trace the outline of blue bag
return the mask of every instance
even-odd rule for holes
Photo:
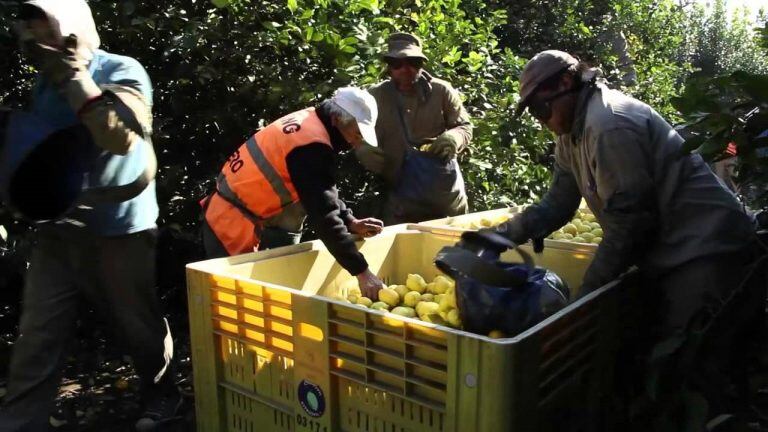
[[[533,326],[567,305],[569,301],[569,291],[566,283],[554,273],[546,269],[533,266],[530,258],[517,248],[525,263],[505,263],[497,260],[491,261],[460,247],[446,247],[436,257],[437,266],[456,281],[456,290],[457,304],[464,330],[479,334],[487,335],[493,330],[500,330],[509,336],[514,336]]]
[[[405,214],[416,215],[421,215],[422,220],[438,218],[453,214],[456,208],[461,207],[460,203],[464,196],[464,182],[456,159],[445,162],[433,155],[410,148],[406,152],[400,172],[398,182],[393,193]]]

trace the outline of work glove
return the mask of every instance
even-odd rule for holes
[[[60,48],[42,44],[32,40],[25,41],[26,49],[39,71],[46,81],[56,86],[61,86],[78,74],[87,73],[88,62],[78,53],[78,43],[76,35],[71,35],[64,38],[62,47]]]
[[[73,34],[64,38],[63,45],[61,49],[34,42],[26,42],[31,45],[29,49],[37,63],[41,74],[46,81],[59,88],[75,112],[79,112],[87,102],[99,98],[103,92],[93,80],[88,70],[88,61],[82,56],[77,37]]]
[[[531,237],[525,227],[522,215],[519,215],[494,228],[483,228],[476,232],[467,232],[462,235],[462,241],[467,240],[466,244],[478,244],[486,249],[501,250],[499,253],[503,253],[508,248],[526,243]],[[544,245],[543,238],[532,238],[534,253],[540,253],[543,251]]]
[[[450,131],[445,131],[434,140],[425,151],[436,156],[445,162],[448,162],[456,157],[459,145],[456,135]]]
[[[508,238],[492,229],[482,229],[478,231],[469,231],[462,234],[461,239],[457,246],[479,254],[482,256],[490,255],[493,257],[497,257],[508,249],[518,246]]]
[[[520,245],[525,243],[529,240],[532,240],[533,250],[537,254],[543,252],[544,246],[544,238],[542,237],[532,238],[525,226],[523,214],[515,217],[495,228],[490,228],[497,232],[501,233],[506,237],[512,240],[516,244]]]
[[[379,148],[370,145],[364,144],[355,149],[355,155],[365,169],[376,174],[382,174],[385,169],[387,161],[385,152]]]

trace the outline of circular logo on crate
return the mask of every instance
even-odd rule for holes
[[[313,417],[318,417],[322,416],[325,410],[325,398],[322,390],[319,386],[307,380],[302,380],[298,386],[298,392],[299,402],[307,414]]]

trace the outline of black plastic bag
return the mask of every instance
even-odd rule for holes
[[[436,262],[439,268],[453,277],[456,282],[457,305],[464,329],[474,333],[486,335],[493,330],[500,330],[510,338],[533,326],[566,306],[569,301],[569,291],[566,283],[553,272],[543,268],[530,266],[530,260],[526,263],[504,263],[497,260],[489,261],[461,248],[444,248],[438,256]]]

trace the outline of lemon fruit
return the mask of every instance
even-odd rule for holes
[[[388,311],[390,307],[389,305],[383,302],[374,302],[370,307],[371,309],[376,310],[381,310]]]
[[[492,330],[488,335],[488,337],[495,339],[504,338],[507,336],[500,330]]]
[[[357,300],[356,304],[364,306],[369,308],[372,306],[373,302],[370,298],[366,297],[361,297]]]
[[[403,304],[406,306],[411,307],[415,307],[421,300],[421,294],[415,291],[409,291],[403,298]]]
[[[409,290],[418,292],[420,294],[425,292],[427,284],[423,277],[417,274],[408,274],[406,282],[406,285]]]
[[[379,290],[378,295],[379,301],[383,302],[392,307],[397,306],[400,302],[400,296],[395,290],[387,288]]]
[[[398,306],[391,310],[390,312],[396,315],[402,316],[405,317],[412,318],[416,317],[416,313],[414,309],[410,307]]]
[[[404,285],[393,285],[388,288],[395,290],[401,298],[405,296],[409,291],[409,289]]]

